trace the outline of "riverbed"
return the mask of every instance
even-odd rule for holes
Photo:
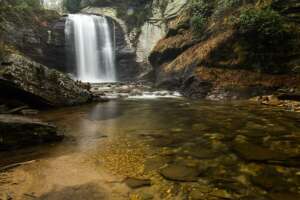
[[[66,137],[63,142],[10,152],[0,152],[0,167],[7,166],[17,162],[22,164],[0,172],[0,199],[73,199],[133,199],[193,199],[214,200],[225,199],[262,200],[266,199],[277,200],[300,200],[300,114],[283,110],[279,108],[267,107],[242,101],[227,102],[191,101],[181,98],[135,99],[119,100],[96,104],[52,110],[40,113],[37,117],[45,121],[56,124]]]

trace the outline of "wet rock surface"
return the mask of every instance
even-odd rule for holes
[[[255,97],[250,99],[250,101],[258,103],[264,105],[282,108],[283,109],[295,112],[300,112],[300,102],[299,95],[298,93],[294,94],[290,93],[281,93],[283,94],[273,95],[261,96]]]
[[[92,95],[88,90],[89,86],[73,80],[71,78],[56,70],[50,69],[23,56],[12,54],[6,58],[5,63],[1,65],[0,73],[1,90],[5,91],[1,94],[1,98],[8,99],[16,99],[30,105],[43,107],[52,106],[66,106],[82,104],[91,101]]]
[[[47,123],[42,122],[39,120],[20,116],[10,115],[0,115],[0,130],[1,128],[0,137],[0,150],[5,150],[18,148],[33,145],[41,144],[43,143],[59,141],[63,139],[63,135],[59,133],[56,127]]]
[[[100,97],[100,100],[118,99],[135,98],[176,98],[181,97],[180,93],[175,91],[161,90],[155,88],[152,83],[148,82],[141,81],[141,82],[137,81],[135,82],[127,82],[107,83],[103,83],[91,84],[91,91],[96,99]]]

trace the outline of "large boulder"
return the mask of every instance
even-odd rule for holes
[[[0,151],[32,145],[48,142],[52,142],[62,140],[64,136],[59,134],[56,127],[50,124],[42,122],[36,119],[32,119],[30,118],[12,115],[0,115]]]
[[[20,99],[27,104],[35,107],[38,106],[65,106],[76,105],[88,102],[91,100],[92,96],[85,84],[73,80],[68,76],[56,70],[48,68],[25,57],[14,54],[7,57],[0,67],[0,83],[1,93],[0,98],[13,99]]]

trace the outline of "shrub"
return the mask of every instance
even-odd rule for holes
[[[242,2],[242,0],[219,0],[218,3],[218,7],[227,9],[229,8],[233,8],[239,6]]]
[[[244,35],[245,35],[248,40],[255,39],[256,43],[258,42],[264,45],[265,47],[269,46],[280,45],[281,47],[281,42],[286,41],[288,34],[285,28],[284,23],[284,18],[277,12],[271,9],[260,10],[256,9],[249,9],[241,12],[239,19],[239,31]]]
[[[11,7],[17,9],[22,10],[33,10],[40,9],[41,7],[40,0],[4,0],[2,3],[7,6],[13,6]]]
[[[192,29],[194,34],[197,36],[201,35],[200,34],[203,30],[208,18],[211,16],[213,7],[212,1],[206,0],[192,0],[190,6],[190,11],[192,16],[190,20],[190,25]]]
[[[218,0],[216,4],[215,13],[214,11],[214,16],[215,18],[222,17],[228,10],[236,8],[241,5],[242,1],[243,0]]]
[[[212,6],[205,0],[192,0],[191,4],[190,5],[190,9],[193,16],[197,16],[208,17],[211,15],[212,11]]]
[[[257,61],[257,69],[264,71],[273,72],[283,70],[279,68],[281,61],[285,59],[283,57],[291,46],[290,39],[290,33],[286,30],[284,17],[277,12],[269,8],[265,9],[258,9],[252,8],[245,10],[241,11],[239,18],[236,20],[239,32],[245,42],[245,46],[250,54],[251,59]]]
[[[202,31],[204,27],[206,22],[207,22],[207,18],[200,16],[194,16],[193,18],[192,16],[190,23],[191,21],[191,26],[193,30],[193,32],[197,34],[197,35],[202,32]]]

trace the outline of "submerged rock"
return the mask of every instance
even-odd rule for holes
[[[13,54],[7,57],[4,65],[2,64],[0,71],[0,87],[3,92],[1,93],[1,97],[19,99],[30,105],[37,106],[64,106],[75,105],[85,103],[91,100],[92,96],[88,90],[86,85],[80,82],[76,82],[66,75],[54,69],[49,69],[46,67],[27,58],[20,55]]]
[[[42,143],[58,141],[63,139],[63,135],[59,134],[56,127],[47,123],[42,122],[38,120],[20,116],[10,115],[0,115],[0,151],[5,150],[17,148],[25,146],[33,145]]]
[[[142,187],[149,186],[151,185],[151,181],[148,179],[140,179],[128,177],[128,179],[127,177],[124,181],[126,184],[127,185],[131,188],[133,188],[133,189]]]
[[[165,178],[169,180],[187,182],[191,182],[196,181],[198,180],[198,176],[201,174],[201,170],[198,169],[193,167],[188,167],[183,165],[177,164],[169,164],[169,165],[160,170],[160,174]]]
[[[234,151],[241,157],[246,160],[249,161],[259,161],[278,160],[284,160],[285,157],[286,156],[279,152],[276,152],[268,148],[267,148],[246,142],[235,142],[233,146]]]
[[[254,144],[247,142],[235,142],[233,145],[233,150],[243,159],[247,161],[262,162],[264,163],[275,164],[286,166],[296,167],[300,166],[300,162],[299,155],[290,154],[284,153],[278,150],[274,150],[266,147]]]

